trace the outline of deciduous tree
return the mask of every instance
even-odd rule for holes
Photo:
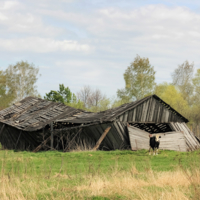
[[[70,91],[69,87],[65,87],[64,84],[59,84],[59,90],[57,91],[52,90],[44,96],[44,99],[46,99],[50,101],[59,102],[67,104],[74,102],[76,102],[76,98],[75,94],[74,94]]]
[[[22,62],[18,62],[14,65],[9,65],[5,72],[6,80],[6,86],[8,89],[13,91],[13,93],[15,101],[18,101],[28,96],[37,96],[39,95],[37,89],[36,83],[38,79],[39,68],[35,67],[35,65],[33,64],[31,64],[26,61],[20,61]]]
[[[193,86],[192,82],[193,76],[194,67],[194,63],[191,63],[191,64],[186,60],[183,64],[179,65],[177,69],[172,73],[173,85],[175,85],[179,90],[182,94],[185,99],[191,104],[191,97],[193,93]]]
[[[103,101],[107,99],[105,95],[103,95],[101,91],[99,89],[93,90],[92,90],[90,86],[85,86],[77,93],[77,97],[82,103],[83,101],[84,105],[85,108],[90,110],[91,111],[96,112],[100,110],[101,110],[100,107],[100,101],[101,103],[104,102],[104,103],[107,101]]]
[[[124,74],[125,86],[125,88],[117,91],[117,94],[120,99],[126,99],[127,102],[131,100],[138,100],[150,94],[152,94],[155,84],[155,73],[154,68],[150,63],[148,58],[141,58],[138,54],[135,59],[126,70]]]
[[[163,83],[156,86],[154,94],[155,93],[157,95],[164,101],[181,114],[186,117],[187,117],[188,113],[188,108],[189,110],[188,103],[183,97],[181,93],[177,90],[175,86],[167,83]]]
[[[11,103],[12,102],[13,102],[15,97],[14,94],[13,90],[12,89],[14,88],[8,88],[6,85],[6,76],[4,71],[0,71],[0,110],[5,108],[9,106]]]
[[[193,79],[192,80],[194,88],[195,93],[200,97],[200,69],[197,69],[197,71]]]
[[[88,107],[89,99],[92,93],[92,91],[90,87],[91,86],[84,86],[77,94],[77,98],[82,102],[84,103],[84,107]]]

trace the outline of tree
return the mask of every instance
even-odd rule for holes
[[[110,103],[111,105],[110,99],[106,98],[104,99],[103,99],[99,101],[97,106],[93,105],[86,109],[89,111],[92,112],[98,112],[108,110],[110,107]]]
[[[91,90],[90,86],[84,86],[77,94],[77,98],[82,102],[84,103],[84,107],[88,107],[89,101],[89,99],[92,93],[92,88]]]
[[[179,90],[182,94],[185,99],[191,104],[190,99],[192,98],[190,98],[193,93],[193,87],[192,83],[194,67],[194,63],[192,63],[190,64],[187,60],[182,64],[177,66],[179,67],[172,73],[173,85],[175,85]]]
[[[197,71],[194,78],[192,80],[194,88],[195,94],[199,96],[197,97],[200,97],[200,69],[197,69]]]
[[[111,103],[109,98],[104,98],[106,99],[102,99],[99,103],[99,111],[104,111],[110,109],[110,107]]]
[[[84,103],[84,107],[90,109],[92,107],[96,107],[96,108],[98,107],[100,102],[106,99],[106,96],[102,94],[102,93],[99,89],[93,90],[92,90],[90,86],[84,86],[77,94],[77,98]],[[96,110],[98,110],[97,108]]]
[[[97,90],[92,91],[89,97],[88,98],[88,102],[89,106],[94,106],[98,107],[100,102],[101,101],[105,99],[106,99],[105,95],[103,95],[101,91],[99,89],[95,89]]]
[[[52,90],[48,93],[45,94],[44,99],[46,99],[50,101],[59,102],[67,104],[74,102],[76,102],[76,98],[75,94],[74,94],[70,91],[69,87],[65,87],[64,84],[59,84],[59,90],[57,91]]]
[[[7,88],[6,83],[6,77],[5,72],[1,71],[0,72],[0,110],[1,110],[9,106],[14,99],[15,98],[14,93],[12,89]]]
[[[188,106],[188,102],[183,98],[182,94],[178,91],[174,85],[171,85],[167,83],[163,83],[156,86],[155,89],[154,93],[158,96],[164,101],[181,114],[186,117],[188,115],[188,111],[189,107]]]
[[[148,58],[141,58],[138,54],[135,59],[126,70],[124,74],[125,85],[125,89],[118,90],[117,92],[117,96],[121,99],[126,99],[127,102],[131,100],[138,100],[152,93],[155,85],[155,74],[154,67],[150,65],[149,60]]]
[[[77,109],[80,109],[85,110],[84,103],[82,101],[78,100],[74,101],[74,99],[71,103],[67,104],[67,105]]]
[[[6,85],[7,89],[13,92],[14,97],[15,101],[19,101],[24,98],[28,96],[37,96],[39,95],[37,89],[36,83],[38,79],[39,68],[35,67],[34,64],[30,64],[26,61],[20,61],[22,62],[18,62],[14,65],[9,65],[5,72],[6,80]]]
[[[96,112],[104,110],[110,106],[110,100],[106,98],[106,95],[103,95],[101,91],[98,89],[94,90],[89,86],[84,86],[77,94],[77,99],[82,102],[84,106],[83,105],[84,109],[85,109],[92,112]]]

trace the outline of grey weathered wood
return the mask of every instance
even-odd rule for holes
[[[15,145],[15,150],[16,148],[18,143],[21,135],[22,133],[22,131],[20,131],[20,133],[18,137],[17,141]]]
[[[168,132],[170,133],[159,133],[160,137],[161,136],[160,140],[160,144],[159,149],[168,150],[172,150],[186,152],[188,150],[185,139],[184,134],[181,132],[170,132],[172,133]]]
[[[188,149],[192,151],[193,150],[198,149],[196,148],[200,148],[200,145],[197,140],[193,135],[189,129],[188,129],[186,124],[183,122],[184,123],[176,122],[171,122],[170,125],[174,130],[183,132],[183,133],[185,137],[186,142]]]
[[[68,142],[68,144],[64,150],[65,153],[67,150],[70,150],[70,146],[73,145],[74,142],[79,133],[82,131],[82,128],[80,128],[75,135],[71,140],[71,141]]]
[[[183,152],[187,151],[187,147],[185,139],[184,134],[180,132],[169,132],[167,133],[159,133],[157,134],[161,136],[160,140],[160,144],[159,148],[164,150],[168,150],[183,151]],[[128,127],[130,140],[132,150],[145,149],[149,149],[149,133],[135,127],[130,126]]]
[[[37,147],[32,151],[34,152],[38,152],[45,144],[46,146],[46,144],[51,138],[51,136],[50,136],[45,140]]]
[[[0,131],[0,137],[5,127],[5,124],[3,124]]]
[[[132,150],[147,149],[149,148],[149,133],[135,127],[129,126],[129,128],[128,126],[129,136],[131,147]]]
[[[51,131],[51,149],[53,149],[53,142],[54,144],[53,138],[54,140],[53,133],[53,120],[50,125]]]
[[[125,104],[115,108],[102,112],[96,113],[92,113],[70,107],[60,103],[51,102],[41,99],[33,97],[28,97],[16,104],[10,107],[0,111],[0,122],[7,125],[9,127],[16,127],[16,134],[9,132],[8,137],[3,132],[3,137],[0,137],[0,142],[10,147],[14,148],[21,129],[23,133],[20,137],[20,145],[31,146],[33,149],[41,143],[42,139],[41,132],[43,128],[48,128],[51,121],[56,122],[55,127],[60,127],[54,133],[54,137],[57,132],[62,131],[67,131],[69,130],[73,132],[74,127],[81,126],[89,132],[84,131],[85,135],[93,141],[96,141],[97,135],[102,133],[107,123],[111,125],[112,129],[103,142],[108,149],[114,149],[119,147],[121,143],[128,143],[129,141],[126,126],[114,122],[116,119],[122,122],[132,121],[138,128],[143,129],[149,132],[154,132],[152,131],[161,132],[169,127],[163,125],[165,124],[156,125],[156,123],[183,122],[189,121],[155,95],[130,103]],[[200,146],[195,139],[191,132],[187,130],[184,124],[174,124],[175,130],[183,131],[185,136],[188,147],[192,150],[196,148],[200,148]],[[59,141],[53,143],[53,136],[52,136],[50,145],[53,150],[54,143],[59,149]],[[137,149],[140,143],[136,138],[135,144]],[[146,125],[145,123],[152,123],[152,125]],[[143,124],[137,124],[143,122]],[[25,144],[21,141],[25,141]],[[67,123],[67,125],[63,124]]]
[[[102,135],[97,142],[94,148],[93,149],[93,150],[97,150],[99,147],[101,143],[106,136],[109,131],[111,128],[112,127],[110,127],[106,128],[106,129],[103,133]]]

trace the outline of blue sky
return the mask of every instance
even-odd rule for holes
[[[187,60],[194,63],[196,68],[200,68],[200,59],[199,55],[200,39],[200,1],[194,0],[188,1],[184,0],[177,1],[125,0],[20,0],[6,1],[0,0],[0,62],[1,70],[6,69],[9,64],[14,64],[18,61],[25,60],[39,67],[41,76],[38,81],[38,91],[42,96],[51,90],[58,90],[58,85],[62,83],[76,93],[85,85],[89,85],[94,89],[98,88],[109,97],[116,95],[116,90],[124,87],[124,83],[123,74],[129,64],[133,61],[137,54],[143,57],[148,57],[152,66],[156,71],[156,82],[171,81],[171,74],[177,66]]]

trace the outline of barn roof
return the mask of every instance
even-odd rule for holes
[[[118,107],[101,112],[96,113],[92,113],[84,112],[74,116],[68,117],[64,117],[66,118],[55,120],[58,122],[82,123],[86,123],[105,122],[113,121],[119,117],[119,116],[128,111],[140,105],[151,98],[155,98],[157,100],[174,115],[178,116],[181,120],[187,123],[189,121],[179,113],[172,108],[171,106],[166,103],[156,95],[150,95],[140,100],[133,102],[124,104]]]
[[[27,97],[19,102],[12,105],[12,106],[0,111],[0,122],[10,125],[18,129],[19,129],[27,131],[35,131],[41,129],[51,122],[55,120],[60,118],[73,116],[79,113],[83,112],[83,110],[73,108],[69,106],[63,105],[65,104],[44,100],[39,98],[33,97]]]
[[[19,102],[12,105],[12,106],[0,111],[0,122],[7,124],[21,130],[28,131],[34,131],[39,130],[43,128],[52,121],[61,122],[65,122],[83,124],[90,124],[95,123],[110,122],[116,120],[119,116],[128,111],[140,105],[152,97],[158,100],[160,103],[174,114],[180,118],[185,122],[189,121],[163,101],[156,95],[151,95],[140,100],[122,105],[116,108],[110,109],[102,112],[94,113],[88,112],[78,109],[73,108],[65,105],[61,103],[53,102],[38,98],[34,97],[28,97],[24,99]]]

